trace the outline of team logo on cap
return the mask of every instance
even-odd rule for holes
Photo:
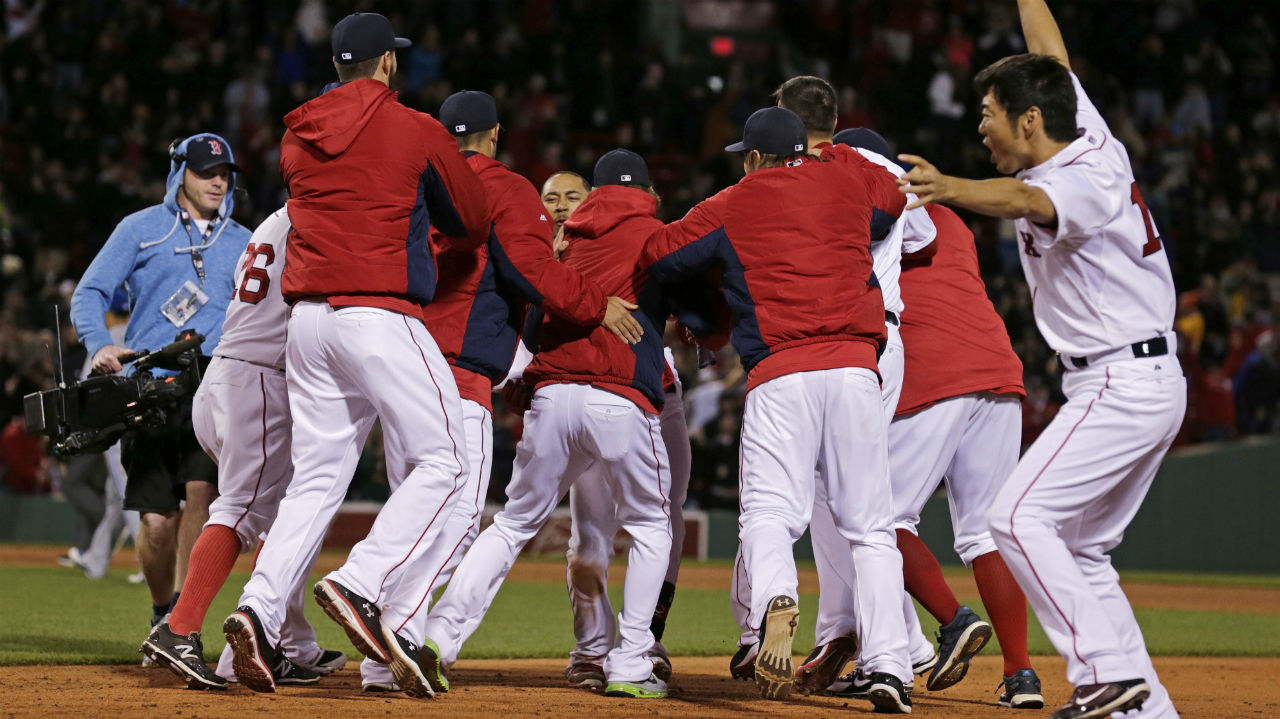
[[[212,139],[208,140],[211,155],[218,156],[223,154],[222,146],[218,140]]]
[[[353,56],[352,53],[341,53],[341,58],[344,60],[351,60]]]
[[[794,147],[795,151],[803,151],[804,147],[803,144],[796,144]]]
[[[467,127],[465,124],[458,124],[460,125],[455,125],[455,131],[458,132],[465,132]]]
[[[622,182],[628,182],[632,181],[632,176],[629,174],[622,174],[620,178]]]

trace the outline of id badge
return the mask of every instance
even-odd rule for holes
[[[209,297],[191,280],[187,280],[180,289],[171,296],[162,306],[160,311],[175,327],[181,328],[209,301]]]

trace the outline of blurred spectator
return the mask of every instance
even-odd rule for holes
[[[1237,414],[1237,425],[1243,435],[1269,433],[1277,428],[1277,415],[1280,411],[1280,344],[1274,332],[1268,331],[1259,336],[1256,348],[1248,356],[1234,377],[1233,384]]]

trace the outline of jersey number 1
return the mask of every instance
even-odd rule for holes
[[[246,249],[245,255],[246,259],[242,267],[244,271],[243,279],[233,298],[251,304],[257,304],[266,296],[269,286],[270,278],[265,268],[271,265],[274,261],[274,247],[268,244],[254,245],[250,244]],[[266,258],[261,267],[256,266],[259,255]],[[253,290],[249,289],[251,279],[256,281]]]
[[[1153,221],[1149,211],[1140,193],[1137,183],[1133,182],[1131,186],[1131,202],[1137,205],[1141,212],[1146,231],[1147,241],[1143,247],[1143,257],[1148,256],[1162,250],[1161,238],[1156,234]]]

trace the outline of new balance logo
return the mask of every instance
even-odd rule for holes
[[[183,660],[192,660],[200,658],[194,647],[188,644],[181,644],[177,645],[174,645],[174,649],[179,650],[179,658]]]

